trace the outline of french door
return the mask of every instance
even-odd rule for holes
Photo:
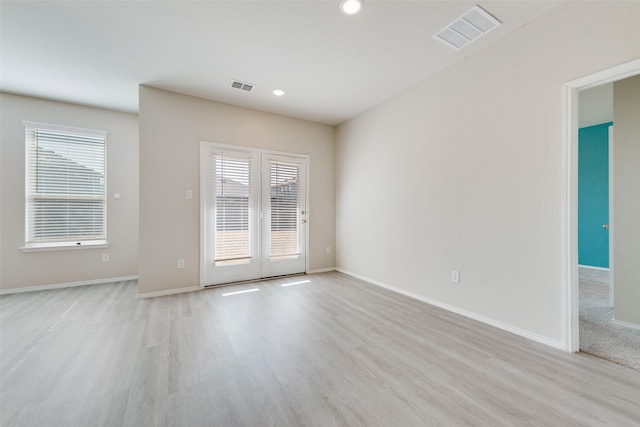
[[[201,143],[201,189],[202,225],[201,248],[201,286],[211,285],[305,272],[306,262],[306,158],[226,147],[208,143]]]

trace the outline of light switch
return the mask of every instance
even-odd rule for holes
[[[185,199],[189,200],[193,198],[193,191],[189,189],[187,190],[185,190]]]
[[[119,199],[121,198],[121,194],[119,193],[115,193],[114,195],[114,199]]]

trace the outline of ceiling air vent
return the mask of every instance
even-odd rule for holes
[[[234,79],[231,83],[231,87],[245,91],[250,92],[254,89],[255,85],[235,80]]]
[[[433,37],[456,50],[458,50],[462,48],[499,26],[501,22],[477,5],[437,33]]]

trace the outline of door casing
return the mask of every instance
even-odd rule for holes
[[[306,213],[306,221],[303,225],[306,238],[304,240],[305,261],[304,264],[304,273],[308,273],[309,269],[309,226],[312,214],[309,210],[309,204],[310,196],[309,189],[310,163],[308,155],[261,149],[245,146],[222,144],[206,141],[201,141],[200,144],[200,284],[201,289],[207,286],[222,285],[236,281],[253,280],[253,279],[242,279],[221,283],[209,283],[208,277],[207,264],[205,259],[207,252],[207,244],[206,233],[210,232],[207,223],[207,217],[204,213],[203,208],[206,204],[207,200],[207,192],[210,188],[207,178],[207,165],[208,157],[213,150],[228,150],[249,152],[258,154],[258,164],[262,163],[261,159],[263,155],[271,155],[298,158],[305,161],[304,191],[305,191],[304,209]],[[257,243],[262,253],[262,243],[259,239]],[[261,204],[261,195],[258,195],[260,210],[262,209]],[[258,280],[262,277],[258,277],[254,280]]]
[[[634,76],[640,74],[640,58],[633,61],[563,84],[562,109],[562,153],[563,163],[562,202],[561,254],[562,312],[562,346],[566,351],[573,352],[579,351],[579,305],[577,239],[577,175],[578,123],[578,109],[579,91]],[[611,256],[610,265],[611,270],[615,260]],[[610,248],[614,242],[610,240]]]

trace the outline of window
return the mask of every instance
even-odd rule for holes
[[[218,152],[214,155],[215,163],[216,190],[215,201],[215,227],[216,231],[215,262],[220,265],[227,265],[247,262],[252,258],[252,253],[249,236],[250,208],[253,196],[251,190],[252,178],[252,165],[253,157],[242,153],[232,154],[224,152]]]
[[[25,249],[36,248],[106,244],[106,131],[72,128],[28,122],[24,122],[26,147],[26,242]]]
[[[300,254],[298,234],[298,229],[301,219],[298,215],[301,205],[299,188],[300,180],[300,165],[271,159],[269,163],[271,227],[270,242],[270,257],[275,260],[298,257]]]

